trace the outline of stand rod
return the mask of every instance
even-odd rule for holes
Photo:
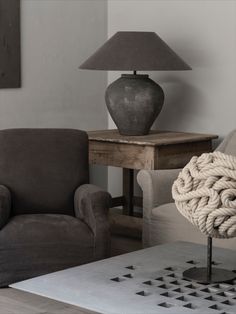
[[[182,276],[186,279],[195,281],[199,283],[207,284],[214,283],[232,283],[232,281],[236,279],[236,274],[232,271],[226,269],[216,268],[217,267],[212,268],[212,241],[213,241],[211,237],[208,237],[207,244],[207,267],[193,267],[184,271]]]
[[[207,278],[209,282],[211,281],[212,273],[212,238],[210,237],[208,237],[207,252]]]

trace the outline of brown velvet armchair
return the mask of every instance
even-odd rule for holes
[[[110,202],[110,195],[98,187],[88,184],[89,178],[88,155],[88,138],[86,132],[72,129],[11,129],[0,131],[0,287],[6,286],[14,282],[107,257],[109,255],[110,243],[109,225],[107,216]]]

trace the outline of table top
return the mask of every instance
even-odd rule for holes
[[[203,285],[185,280],[182,276],[183,271],[194,266],[200,267],[205,265],[206,255],[206,246],[184,242],[178,242],[158,246],[118,256],[104,260],[76,267],[46,275],[11,285],[12,288],[29,292],[67,303],[75,305],[104,314],[176,314],[193,313],[197,314],[236,313],[236,280],[231,284],[215,284]],[[215,264],[220,264],[221,268],[235,270],[236,251],[215,248],[213,252]]]
[[[119,134],[118,130],[114,129],[109,129],[111,130],[106,130],[88,131],[89,140],[96,141],[108,142],[117,143],[122,143],[140,145],[158,146],[182,143],[203,141],[217,139],[219,136],[211,134],[189,133],[185,132],[163,131],[156,131],[152,130],[148,135],[140,136],[124,136]]]

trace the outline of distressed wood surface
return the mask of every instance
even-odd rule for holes
[[[131,169],[123,169],[123,192],[124,200],[123,210],[123,214],[132,216],[133,214],[133,209],[134,203],[133,205],[133,200],[134,194],[133,196],[134,190],[134,171]]]
[[[96,314],[96,312],[91,311],[67,304],[50,299],[33,294],[18,290],[10,288],[0,289],[0,313],[3,314]]]
[[[20,0],[0,0],[0,88],[16,88],[21,86],[21,65],[20,42]]]
[[[97,141],[89,140],[89,162],[92,164],[96,164],[126,168],[131,169],[152,169],[154,160],[154,148],[149,146],[141,146],[132,144],[126,145],[128,144]]]
[[[204,152],[208,152],[212,150],[211,145],[212,140],[217,138],[217,135],[180,132],[160,131],[151,131],[150,135],[142,136],[123,136],[119,134],[117,130],[103,130],[99,131],[88,131],[89,141],[89,159],[91,164],[98,164],[139,170],[142,169],[157,169],[176,168],[183,167],[193,155],[199,155]]]
[[[133,192],[134,182],[134,177],[133,170],[147,169],[148,170],[181,168],[185,166],[192,156],[196,155],[200,155],[204,152],[212,152],[212,140],[218,138],[218,135],[179,132],[161,131],[151,131],[150,135],[142,136],[123,136],[119,134],[117,130],[103,130],[99,131],[88,131],[89,141],[89,163],[94,164],[119,167],[123,168],[123,195],[119,197],[113,198],[113,206],[123,206],[123,214],[133,215],[133,211],[134,205],[140,205],[143,199],[135,197]]]
[[[150,134],[142,136],[126,136],[120,135],[118,131],[114,129],[110,130],[106,130],[90,131],[88,133],[90,140],[104,142],[120,143],[140,145],[157,146],[174,144],[191,142],[195,142],[215,139],[219,136],[211,134],[191,133],[184,132],[162,131],[153,131],[155,130],[150,131]]]
[[[182,143],[171,145],[161,146],[155,149],[155,156],[154,165],[153,169],[170,169],[183,168],[189,161],[194,155],[200,156],[202,153],[211,152],[212,150],[212,140],[207,140],[205,141]]]

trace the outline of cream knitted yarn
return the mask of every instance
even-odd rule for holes
[[[201,232],[209,236],[217,238],[230,238],[236,236],[236,157],[224,154],[220,152],[204,153],[200,157],[194,156],[190,161],[183,169],[174,183],[172,189],[172,194],[177,207],[181,214],[187,218],[191,223],[199,228]]]

